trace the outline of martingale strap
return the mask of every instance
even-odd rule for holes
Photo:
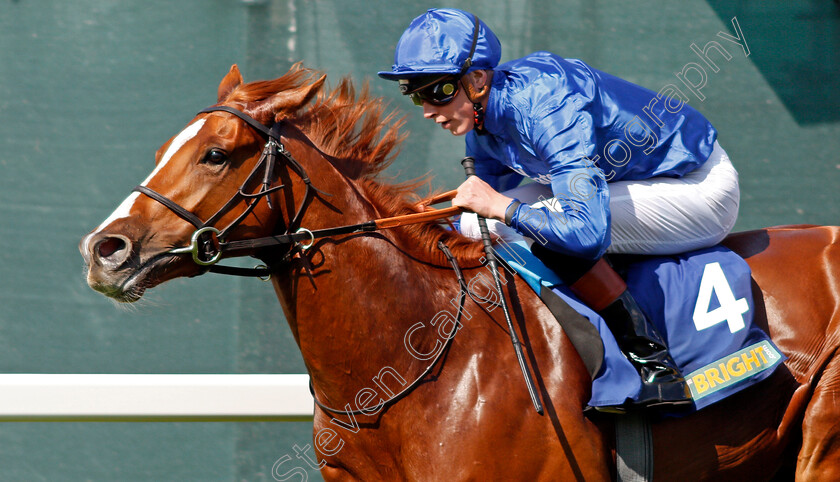
[[[406,396],[419,385],[437,364],[440,359],[448,352],[457,331],[464,309],[465,300],[469,289],[456,258],[452,254],[447,245],[439,240],[438,247],[442,252],[452,266],[459,284],[460,294],[458,309],[452,332],[447,338],[439,351],[432,361],[418,377],[404,389],[386,401],[382,402],[377,411],[394,404]],[[369,414],[374,407],[352,410],[344,410],[332,408],[319,401],[315,394],[312,382],[310,377],[309,388],[315,404],[324,411],[334,414],[339,414],[349,416],[353,416],[363,414]],[[349,403],[344,406],[350,407]]]

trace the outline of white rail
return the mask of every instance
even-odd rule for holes
[[[308,388],[309,375],[193,374],[0,374],[0,421],[300,421],[311,420],[313,415],[313,401]]]

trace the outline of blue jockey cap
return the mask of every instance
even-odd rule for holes
[[[461,75],[474,70],[491,70],[498,65],[501,55],[501,44],[493,32],[473,14],[457,9],[431,9],[413,20],[398,42],[396,47],[394,63],[391,71],[382,71],[377,74],[388,81],[419,76],[438,75]]]

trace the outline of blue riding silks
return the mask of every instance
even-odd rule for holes
[[[610,197],[608,183],[623,180],[638,180],[665,177],[679,178],[706,162],[714,148],[718,132],[702,114],[682,101],[666,105],[672,99],[594,68],[577,59],[567,59],[548,52],[537,52],[505,63],[495,68],[485,111],[484,134],[472,129],[465,137],[466,155],[474,158],[477,175],[497,191],[513,188],[525,177],[551,187],[552,199],[543,199],[542,205],[521,204],[513,210],[508,223],[518,233],[536,240],[549,249],[572,256],[591,259],[598,259],[610,245]]]

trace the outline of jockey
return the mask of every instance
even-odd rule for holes
[[[398,81],[401,92],[423,108],[423,115],[457,136],[466,135],[466,154],[475,158],[476,174],[461,184],[452,204],[471,212],[462,216],[461,230],[466,236],[479,237],[476,214],[487,218],[490,231],[508,242],[524,239],[539,258],[556,271],[573,293],[605,319],[624,353],[639,372],[643,383],[640,404],[688,401],[687,387],[661,336],[627,290],[624,282],[603,257],[605,253],[670,254],[716,245],[729,233],[735,223],[739,201],[738,174],[717,141],[717,130],[697,111],[685,103],[687,97],[672,84],[657,93],[593,68],[579,60],[562,58],[549,52],[539,52],[499,65],[502,45],[492,31],[474,15],[457,9],[432,9],[413,20],[397,44],[392,70],[378,73],[382,78]],[[526,176],[535,182],[518,186]]]

